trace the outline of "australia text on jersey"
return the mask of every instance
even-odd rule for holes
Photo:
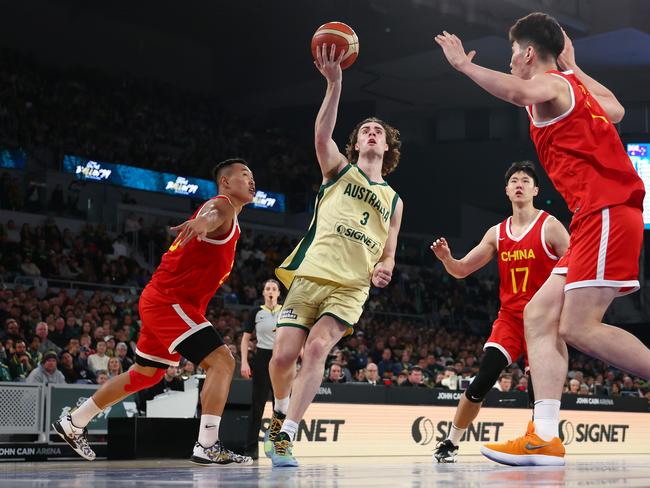
[[[348,183],[344,191],[344,194],[356,199],[361,200],[369,204],[371,207],[376,209],[381,215],[384,221],[385,222],[389,220],[390,214],[389,210],[381,204],[381,200],[371,189],[365,188],[359,185]]]

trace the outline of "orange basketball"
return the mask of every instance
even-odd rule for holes
[[[352,65],[357,58],[359,51],[359,41],[357,36],[353,29],[344,23],[340,22],[329,22],[320,26],[313,35],[311,42],[311,49],[314,60],[316,60],[316,49],[324,44],[330,46],[333,44],[337,45],[336,54],[338,56],[343,52],[345,53],[341,62],[341,68],[345,69]]]

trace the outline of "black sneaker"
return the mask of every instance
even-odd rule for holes
[[[195,464],[206,465],[226,465],[230,464],[247,465],[253,464],[253,460],[251,457],[239,455],[225,448],[219,440],[212,446],[206,448],[197,442],[194,447],[193,454],[190,460]]]
[[[438,443],[435,450],[433,454],[433,458],[436,462],[441,463],[455,463],[459,447],[454,445],[449,439],[447,439]]]
[[[63,417],[53,423],[52,427],[59,436],[68,443],[73,450],[82,457],[90,461],[94,460],[96,456],[88,442],[86,428],[81,429],[73,425],[71,420],[71,416],[67,415],[66,417]]]

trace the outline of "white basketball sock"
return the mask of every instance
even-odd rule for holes
[[[284,432],[287,433],[292,443],[295,439],[298,428],[298,424],[294,421],[287,419],[286,419],[283,424],[280,432]]]
[[[290,397],[288,396],[286,397],[281,399],[277,398],[274,398],[274,411],[281,413],[285,415],[287,414],[288,410]]]
[[[457,427],[452,422],[452,425],[447,439],[451,441],[454,446],[458,446],[460,442],[462,437],[466,431],[467,430],[466,428],[462,428],[462,429]]]
[[[81,406],[71,413],[71,418],[73,426],[81,429],[85,428],[92,419],[102,411],[95,403],[92,397],[86,400]]]
[[[535,432],[542,440],[549,441],[555,437],[559,437],[559,416],[561,403],[559,400],[549,399],[545,399],[536,401],[534,407],[534,418]]]
[[[218,438],[221,416],[218,416],[205,414],[201,416],[200,429],[198,439],[199,444],[205,448],[211,447],[217,442]]]

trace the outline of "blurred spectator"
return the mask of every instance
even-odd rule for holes
[[[128,348],[127,344],[123,342],[119,342],[115,348],[115,357],[120,361],[123,371],[128,371],[133,364],[133,361],[127,356]]]
[[[43,355],[40,351],[41,341],[39,335],[34,335],[31,339],[29,343],[29,348],[28,346],[27,352],[35,364],[40,364]]]
[[[97,370],[95,373],[95,380],[96,384],[101,385],[105,383],[109,379],[108,374],[106,370]]]
[[[57,317],[54,323],[54,330],[48,333],[48,337],[51,341],[55,343],[59,350],[63,349],[66,345],[74,333],[67,327],[65,320],[61,317]]]
[[[355,374],[354,377],[354,382],[357,383],[367,383],[366,372],[365,368],[363,369],[358,369]]]
[[[30,373],[37,366],[32,360],[27,352],[24,340],[18,340],[15,344],[15,350],[9,360],[9,367],[13,381],[25,381]]]
[[[408,381],[408,371],[404,370],[398,373],[394,381],[397,387],[398,386],[405,386]]]
[[[620,392],[621,396],[627,396],[640,397],[641,393],[638,387],[635,386],[633,381],[631,377],[626,374],[623,378],[623,382],[622,387]]]
[[[378,366],[374,363],[368,363],[365,369],[366,371],[366,382],[374,386],[378,384],[382,384],[381,379],[378,372]]]
[[[98,370],[103,370],[107,371],[108,367],[108,363],[110,358],[106,354],[106,341],[100,340],[96,343],[97,350],[95,354],[91,354],[88,358],[88,368],[93,374]]]
[[[0,361],[0,381],[7,382],[13,381],[13,380],[9,367],[3,362],[5,361]]]
[[[516,389],[523,392],[527,392],[528,390],[528,379],[525,375],[519,378],[519,380]]]
[[[44,354],[41,364],[30,372],[26,380],[27,383],[54,384],[63,384],[67,382],[62,372],[57,369],[57,355],[53,350]]]
[[[496,389],[502,392],[509,392],[512,388],[513,378],[511,374],[506,373],[502,373],[499,378],[498,382],[495,386]]]
[[[339,363],[333,362],[330,366],[327,377],[325,380],[325,383],[345,383],[346,380],[342,372],[342,368]]]
[[[195,366],[193,362],[189,360],[185,360],[182,365],[181,373],[181,377],[184,381],[185,380],[189,379],[192,375],[196,374],[196,370]]]
[[[381,359],[377,365],[380,377],[385,378],[391,378],[397,375],[401,370],[398,369],[399,365],[394,362],[392,353],[391,349],[386,347],[383,350],[381,357]]]
[[[458,377],[454,368],[452,367],[447,367],[443,374],[443,378],[439,384],[444,387],[451,390],[456,390],[458,387]],[[435,384],[438,385],[438,382]]]
[[[63,351],[60,356],[59,363],[58,367],[65,379],[65,383],[75,383],[82,379],[86,379],[81,375],[79,368],[75,366],[72,354],[67,351]]]
[[[107,373],[108,371],[109,379],[117,376],[123,372],[122,365],[119,359],[115,357],[111,357],[108,362]]]
[[[424,380],[423,371],[419,366],[413,366],[409,371],[407,380],[400,386],[411,387],[426,387],[426,384],[422,381]]]
[[[5,322],[5,328],[2,340],[11,339],[15,343],[20,340],[24,340],[24,336],[20,333],[20,329],[17,321],[13,318],[8,318]]]
[[[580,389],[580,381],[574,378],[569,381],[568,389],[567,393],[572,394],[578,394]]]
[[[25,256],[22,261],[21,268],[23,274],[27,276],[32,276],[36,277],[41,276],[41,271],[37,265],[31,261],[31,257]]]

